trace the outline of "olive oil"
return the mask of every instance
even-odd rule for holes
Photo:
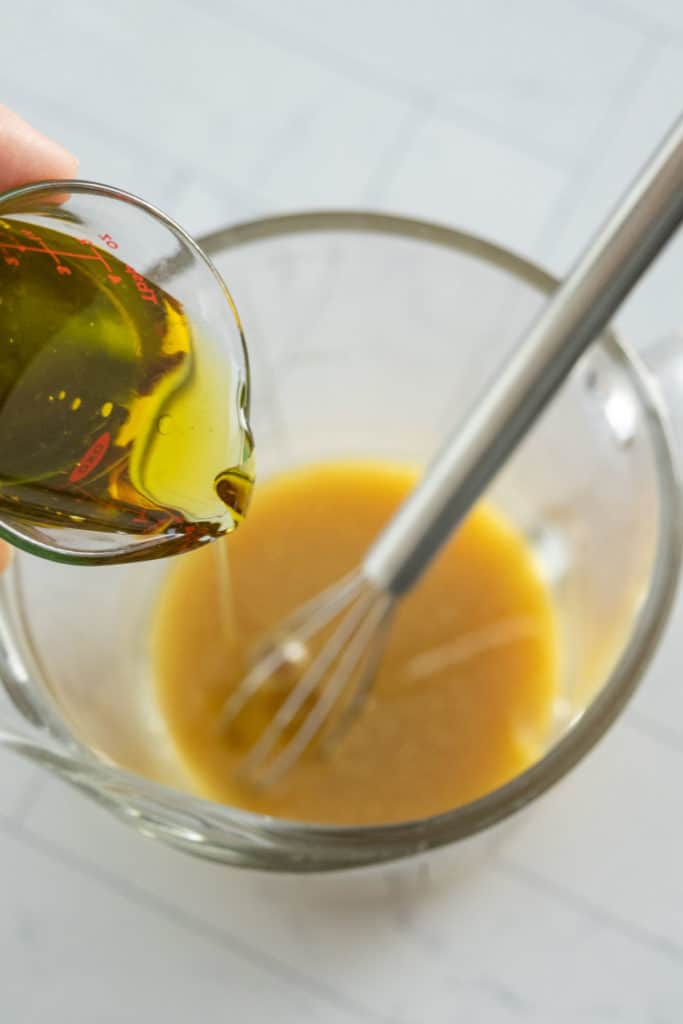
[[[154,555],[179,551],[231,530],[246,512],[252,485],[252,441],[247,422],[247,385],[229,359],[195,331],[180,303],[134,268],[120,261],[107,246],[110,238],[102,235],[103,245],[15,217],[0,217],[0,521],[28,524],[51,531],[67,529],[162,539],[153,549]]]

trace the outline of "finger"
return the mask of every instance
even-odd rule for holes
[[[15,113],[0,104],[0,192],[35,181],[55,178],[59,179],[74,177],[77,171],[78,161],[68,151],[34,129]]]

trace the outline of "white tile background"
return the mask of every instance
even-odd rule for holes
[[[7,753],[0,757],[0,1021],[19,1024],[208,1020],[507,1024],[513,1022],[676,1024],[683,1019],[683,607],[678,608],[663,647],[631,709],[591,756],[475,868],[457,875],[444,854],[398,867],[322,878],[280,878],[200,864],[137,837],[74,794]],[[267,212],[326,206],[368,206],[442,221],[489,236],[561,272],[683,103],[683,6],[679,0],[387,0],[117,0],[80,0],[60,5],[24,0],[4,5],[0,35],[0,98],[79,155],[82,175],[127,187],[164,207],[195,233]],[[624,334],[640,346],[683,322],[683,238],[671,247],[619,317]]]

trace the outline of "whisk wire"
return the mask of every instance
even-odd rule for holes
[[[388,595],[383,595],[383,599],[364,609],[363,614],[354,620],[354,632],[345,641],[343,652],[326,686],[319,689],[319,695],[312,709],[294,735],[261,775],[259,781],[261,785],[270,786],[277,782],[301,756],[327,722],[335,705],[348,685],[359,662],[372,641],[372,651],[377,653],[377,658],[370,659],[376,664],[382,652],[376,632],[387,614],[391,599]],[[359,681],[367,687],[374,675],[374,663],[368,675],[368,667],[360,674]]]
[[[374,600],[374,594],[371,590],[360,594],[320,652],[313,660],[297,684],[280,707],[244,761],[240,773],[248,778],[256,778],[260,767],[267,758],[283,733],[309,697],[319,685],[321,678],[337,658],[367,613]]]
[[[355,591],[361,589],[362,581],[359,573],[355,570],[298,608],[280,623],[276,637],[271,638],[268,648],[257,650],[252,665],[224,705],[218,726],[223,730],[227,729],[257,693],[287,661],[287,637],[296,637],[297,643],[302,644],[331,621],[345,603],[353,597]]]
[[[376,636],[372,639],[372,643],[364,666],[356,681],[347,704],[336,723],[332,727],[323,744],[323,749],[328,751],[351,726],[353,722],[363,707],[378,670],[385,648],[393,614],[395,599],[387,593],[386,598],[377,626]]]

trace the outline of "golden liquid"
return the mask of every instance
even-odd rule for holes
[[[116,257],[110,249],[25,221],[3,216],[0,223],[0,516],[49,528],[123,532],[141,538],[158,535],[165,539],[155,554],[184,549],[233,528],[245,512],[252,484],[250,436],[240,417],[244,394],[232,368],[195,332],[180,303]],[[233,393],[224,385],[231,374]]]
[[[272,692],[253,705],[227,736],[218,726],[221,708],[238,681],[249,648],[291,610],[350,570],[415,482],[414,470],[384,463],[341,463],[311,467],[284,474],[259,486],[245,527],[227,542],[233,606],[227,626],[217,549],[191,553],[174,567],[157,612],[154,635],[157,699],[178,753],[198,793],[218,801],[285,818],[339,824],[393,823],[443,812],[485,794],[518,774],[543,752],[557,690],[557,653],[552,602],[524,540],[498,512],[484,504],[475,509],[417,586],[399,606],[383,661],[369,700],[359,718],[327,755],[314,747],[281,783],[263,792],[239,784],[235,769],[282,697]]]

